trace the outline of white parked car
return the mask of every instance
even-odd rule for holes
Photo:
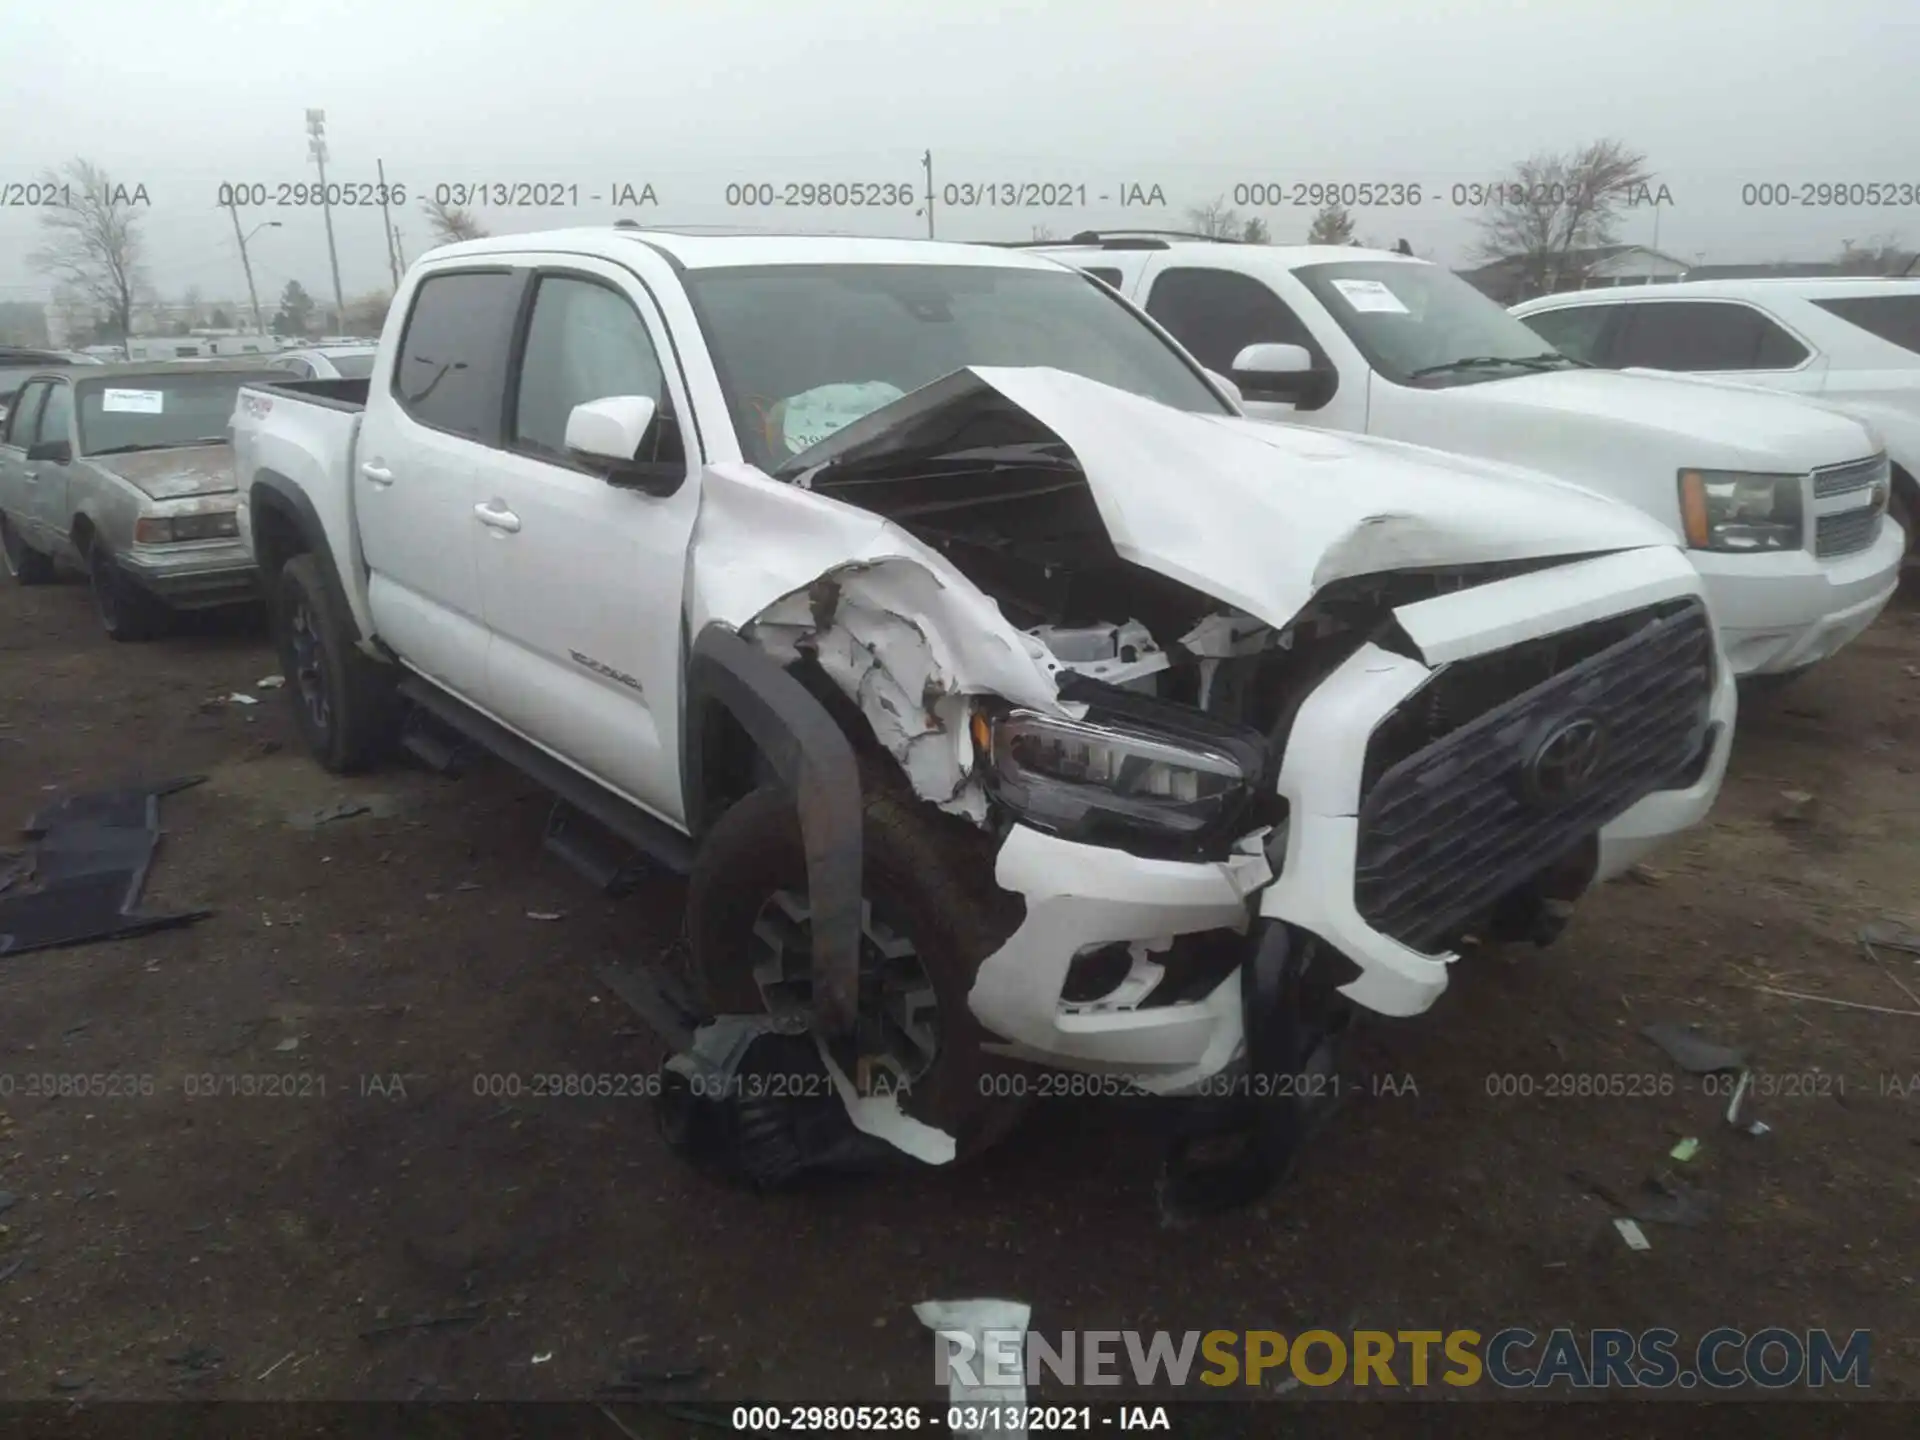
[[[285,368],[297,379],[366,379],[372,372],[377,346],[355,344],[336,346],[319,346],[281,351],[266,363],[276,368]]]
[[[1736,701],[1695,571],[1664,529],[1628,507],[1499,464],[1246,420],[1192,358],[1111,293],[1058,265],[1006,250],[905,240],[670,235],[609,227],[496,237],[442,247],[416,262],[400,287],[368,382],[246,387],[233,418],[251,546],[268,585],[295,720],[315,757],[337,771],[369,764],[410,705],[519,765],[604,829],[690,876],[687,922],[694,968],[714,1010],[809,1030],[855,1125],[926,1161],[946,1161],[991,1143],[1027,1082],[1007,1080],[1003,1056],[1100,1077],[1093,1089],[1193,1095],[1237,1068],[1287,1115],[1332,1093],[1324,1062],[1345,1006],[1414,1016],[1439,998],[1463,935],[1550,938],[1576,897],[1709,809],[1725,765]]]
[[[1684,542],[1703,575],[1727,652],[1740,675],[1791,675],[1834,653],[1871,623],[1896,589],[1904,539],[1885,512],[1890,472],[1881,439],[1863,422],[1789,397],[1592,368],[1561,353],[1454,273],[1411,257],[1352,248],[1265,246],[1131,235],[1022,249],[1063,260],[1114,285],[1211,368],[1239,385],[1248,415],[1392,438],[1468,455],[1525,465],[1638,507]]]
[[[1908,533],[1910,563],[1920,556],[1915,525],[1920,524],[1920,279],[1854,277],[1714,280],[1577,292],[1544,297],[1512,307],[1512,312],[1561,352],[1597,366],[1676,372],[1762,387],[1813,399],[1870,422],[1885,440],[1892,464],[1891,513]]]

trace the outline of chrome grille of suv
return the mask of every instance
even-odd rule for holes
[[[1416,949],[1431,948],[1645,796],[1666,786],[1696,758],[1708,723],[1716,651],[1704,604],[1689,598],[1445,667],[1377,727],[1370,742],[1359,822],[1355,882],[1355,908],[1370,925]],[[1604,738],[1584,788],[1555,797],[1543,781],[1545,756],[1576,722],[1593,722]],[[1535,675],[1543,643],[1579,658],[1513,694],[1502,672],[1516,665]],[[1462,723],[1429,693],[1447,691],[1505,696]]]
[[[1882,453],[1866,460],[1814,471],[1814,493],[1816,500],[1864,489],[1889,479],[1890,469],[1888,458]]]
[[[1817,558],[1831,558],[1853,553],[1868,548],[1877,536],[1882,511],[1879,505],[1867,505],[1855,509],[1818,516],[1816,522],[1815,553]]]

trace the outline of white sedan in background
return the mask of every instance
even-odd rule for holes
[[[369,345],[326,346],[285,351],[274,356],[267,362],[270,367],[290,369],[296,379],[365,379],[371,375],[377,346]]]

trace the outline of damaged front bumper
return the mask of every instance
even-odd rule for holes
[[[1395,615],[1421,660],[1368,643],[1325,679],[1300,708],[1290,730],[1277,785],[1288,819],[1271,837],[1250,836],[1229,859],[1205,863],[1148,859],[1015,826],[997,854],[996,881],[1025,900],[1025,921],[978,970],[969,1006],[997,1041],[993,1052],[1057,1067],[1123,1076],[1153,1094],[1190,1094],[1241,1056],[1245,1044],[1239,966],[1250,954],[1255,917],[1297,926],[1341,954],[1358,972],[1340,991],[1359,1006],[1396,1017],[1425,1012],[1444,990],[1455,953],[1424,941],[1427,926],[1445,921],[1445,903],[1417,904],[1423,876],[1377,873],[1399,853],[1369,830],[1369,751],[1378,728],[1444,667],[1637,611],[1698,601],[1698,581],[1680,552],[1652,547],[1574,563],[1402,607]],[[1701,634],[1673,632],[1672,641],[1707,646],[1714,676],[1704,727],[1692,702],[1694,761],[1676,784],[1653,792],[1577,832],[1582,841],[1598,829],[1598,879],[1609,878],[1669,835],[1701,820],[1718,790],[1733,729],[1734,686],[1702,613],[1686,615]],[[1620,688],[1654,681],[1615,669],[1586,675],[1577,703],[1601,711]],[[1076,966],[1104,953],[1114,961],[1111,987],[1092,1000],[1072,998]],[[1457,728],[1459,751],[1475,764],[1483,751],[1509,770],[1493,730],[1481,748],[1474,722]],[[1457,891],[1485,877],[1439,870],[1437,882]],[[1453,854],[1500,836],[1468,829]],[[1523,709],[1503,733],[1534,723]],[[1639,733],[1622,728],[1618,745],[1639,744]]]

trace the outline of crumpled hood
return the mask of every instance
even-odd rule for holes
[[[1482,411],[1495,426],[1503,414],[1517,411],[1554,416],[1577,431],[1625,424],[1666,434],[1688,444],[1686,464],[1799,471],[1865,458],[1877,449],[1875,439],[1860,423],[1823,406],[1778,391],[1695,379],[1665,372],[1573,369],[1517,376],[1444,390],[1448,405]]]
[[[172,500],[235,492],[236,487],[233,451],[228,444],[190,446],[96,457],[83,457],[84,463],[132,484],[153,500]]]
[[[1058,437],[1078,460],[1116,553],[1279,627],[1291,621],[1319,589],[1337,579],[1392,570],[1579,555],[1673,543],[1665,529],[1630,508],[1519,469],[1397,445],[1230,417],[1193,415],[1055,368],[976,367],[949,375],[848,425],[795,458],[802,484],[826,466],[925,448],[929,437],[960,430],[964,415],[1004,397]]]

